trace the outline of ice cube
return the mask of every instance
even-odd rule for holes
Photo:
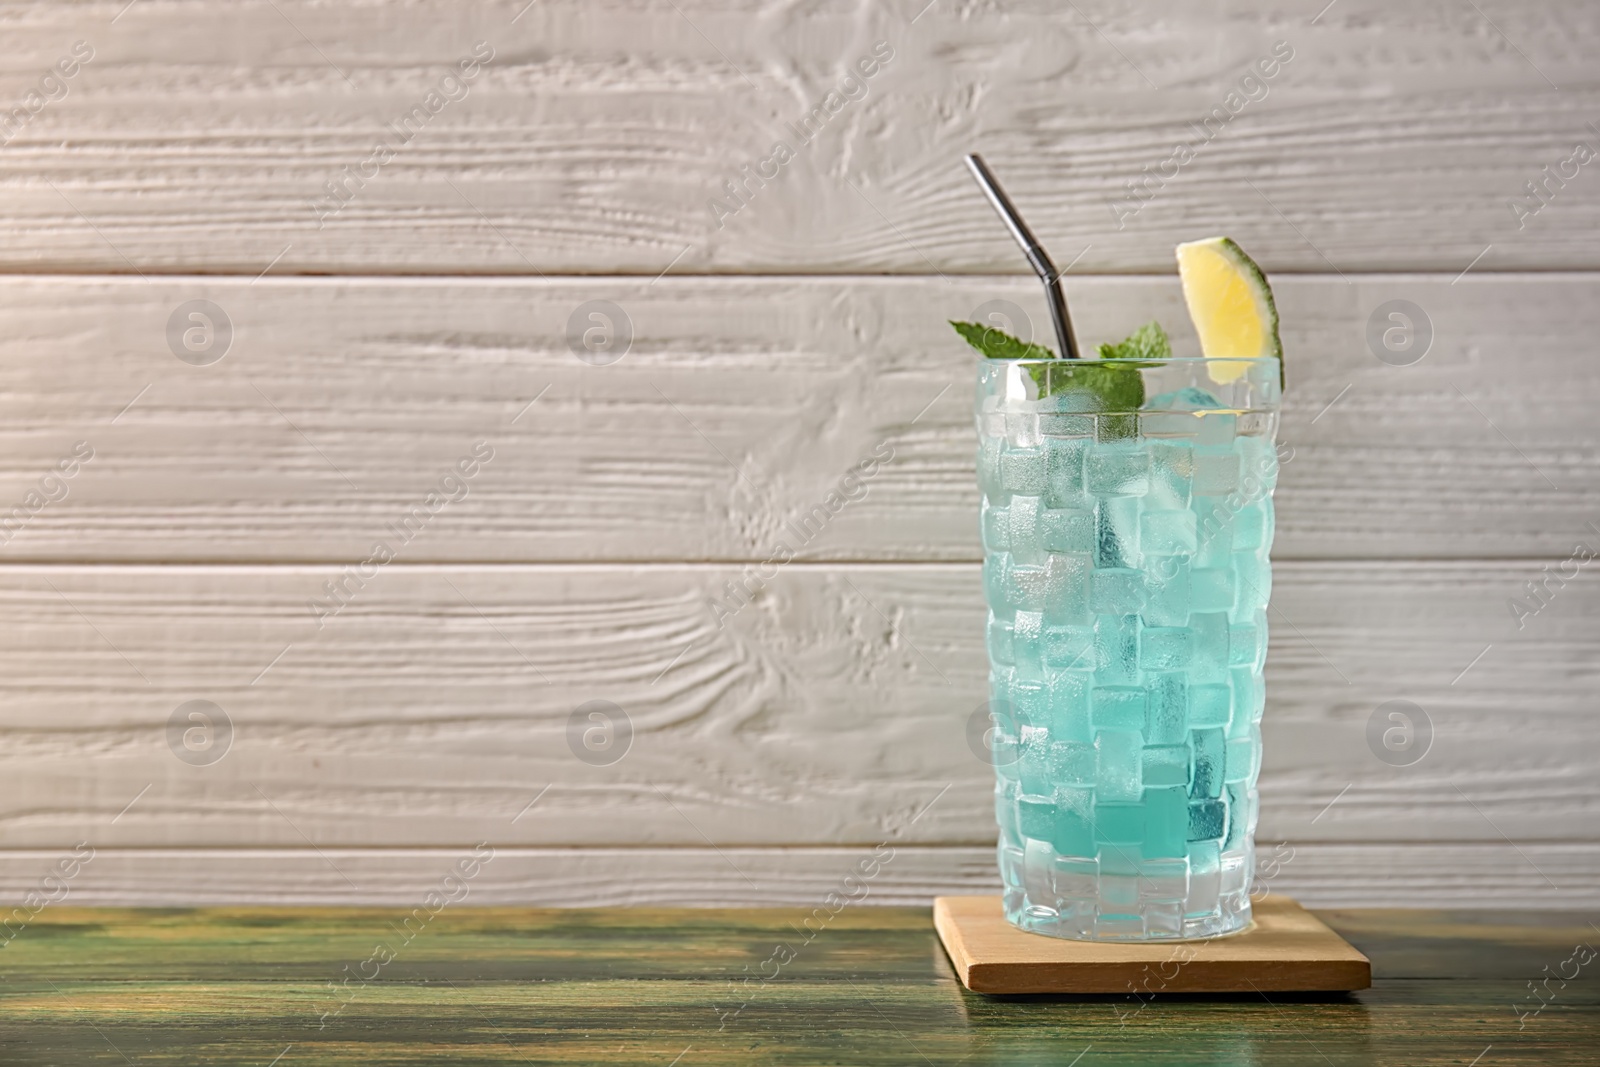
[[[1099,685],[1139,685],[1140,671],[1138,665],[1138,639],[1143,623],[1138,615],[1101,615],[1096,617],[1094,664]]]
[[[1139,614],[1146,605],[1145,575],[1142,571],[1123,567],[1105,567],[1093,569],[1090,590],[1090,608],[1097,614],[1122,616]]]
[[[1151,457],[1148,449],[1123,443],[1097,444],[1087,454],[1085,467],[1088,492],[1101,497],[1124,496],[1141,496],[1149,490]]]
[[[1210,449],[1196,450],[1193,457],[1194,469],[1192,488],[1195,495],[1225,496],[1237,489],[1239,484],[1240,456],[1231,450],[1214,451]]]
[[[1221,402],[1208,392],[1194,386],[1188,386],[1177,390],[1159,394],[1146,400],[1142,406],[1143,411],[1185,411],[1208,410],[1222,407]]]
[[[1193,652],[1190,664],[1190,672],[1195,681],[1200,683],[1221,682],[1226,678],[1229,667],[1229,619],[1227,614],[1222,612],[1195,612],[1190,615],[1189,626],[1194,634]]]
[[[1039,516],[1042,510],[1042,500],[1039,496],[1018,494],[1012,497],[1010,505],[1007,509],[1007,526],[1005,538],[1016,563],[1026,565],[1038,565],[1044,561],[1044,550],[1040,540]]]
[[[1102,730],[1095,733],[1094,744],[1096,755],[1096,799],[1100,800],[1134,802],[1139,799],[1142,789],[1141,759],[1143,743],[1140,731]]]
[[[1225,786],[1228,809],[1228,824],[1226,837],[1222,843],[1223,851],[1242,849],[1255,828],[1258,808],[1258,795],[1256,790],[1247,788],[1247,783],[1236,783]]]
[[[1193,773],[1190,785],[1189,796],[1193,799],[1215,799],[1221,797],[1225,770],[1225,750],[1228,743],[1222,728],[1193,729],[1190,733],[1190,746],[1193,751]]]
[[[1096,528],[1095,567],[1116,568],[1138,567],[1141,561],[1138,540],[1141,500],[1136,497],[1116,497],[1100,500],[1096,507]]]
[[[1266,616],[1264,612],[1257,612],[1253,620],[1229,626],[1229,663],[1231,667],[1249,667],[1260,671],[1265,659]]]
[[[1183,672],[1150,673],[1147,694],[1145,727],[1143,733],[1147,742],[1159,745],[1183,744],[1189,733],[1188,682]]]
[[[1190,723],[1192,727],[1227,727],[1230,723],[1232,692],[1227,684],[1201,684],[1190,687]]]
[[[1189,781],[1190,750],[1187,745],[1158,746],[1151,745],[1143,748],[1143,782],[1146,787],[1159,786],[1187,786]]]
[[[1042,660],[1043,648],[1042,636],[1043,624],[1042,612],[1036,610],[1017,610],[1012,617],[1012,661],[1021,676],[1035,680],[1042,679],[1044,673]]]
[[[1017,826],[1016,782],[1003,779],[997,785],[995,793],[995,808],[997,821],[1002,839],[1008,842],[1016,842],[1021,834]]]
[[[1144,835],[1145,809],[1141,803],[1096,803],[1093,810],[1096,836],[1104,844],[1136,846],[1141,843]],[[1129,887],[1135,889],[1134,898],[1136,902],[1136,887]],[[1097,792],[1097,796],[1105,794]]]
[[[1189,803],[1189,818],[1188,837],[1191,842],[1215,842],[1224,837],[1226,827],[1227,811],[1225,803],[1218,799],[1197,800]]]
[[[1071,787],[1081,788],[1086,794],[1094,787],[1096,775],[1096,753],[1092,744],[1078,741],[1052,742],[1050,753],[1052,778],[1056,787],[1057,803],[1061,803],[1062,788]]]
[[[1264,547],[1233,552],[1234,572],[1239,580],[1238,593],[1235,605],[1235,614],[1243,620],[1251,618],[1257,610],[1265,608],[1269,600],[1271,588],[1271,574],[1269,558]]]
[[[1050,761],[1050,743],[1046,729],[1024,726],[1021,730],[1020,759],[1018,768],[1022,793],[1032,795],[1048,795],[1054,792]],[[1048,835],[1028,834],[1037,837]]]
[[[1004,503],[1011,493],[1005,487],[1001,466],[1004,441],[999,437],[984,436],[980,440],[976,463],[979,488],[985,500],[997,503]]]
[[[1187,857],[1188,806],[1184,788],[1180,785],[1155,788],[1147,788],[1143,791],[1142,802],[1144,821],[1141,855],[1146,859]]]
[[[987,645],[991,662],[1007,666],[1014,665],[1013,638],[1013,626],[1007,619],[997,617],[991,613],[988,621],[987,638]]]
[[[983,564],[983,577],[988,604],[997,616],[1009,617],[1017,608],[1017,593],[1013,562],[1008,552],[991,552],[986,555]]]
[[[1092,622],[1084,625],[1051,625],[1048,619],[1043,634],[1043,658],[1048,667],[1064,669],[1069,674],[1092,673],[1094,661],[1092,651],[1095,644],[1095,630]]]
[[[1055,849],[1060,855],[1070,857],[1094,857],[1097,850],[1093,830],[1093,793],[1091,789],[1071,786],[1058,786],[1055,795],[1055,825],[1052,839]]]
[[[1045,599],[1041,609],[1052,626],[1088,625],[1090,621],[1090,585],[1091,563],[1090,556],[1052,552],[1045,557]]]
[[[1259,772],[1261,749],[1261,743],[1259,727],[1253,726],[1248,736],[1231,739],[1226,742],[1225,769],[1225,780],[1230,783],[1248,782]]]
[[[1056,553],[1094,554],[1096,547],[1096,522],[1093,510],[1074,510],[1047,508],[1039,515],[1040,539],[1045,550]]]
[[[1190,557],[1186,555],[1170,556],[1149,556],[1145,558],[1148,600],[1142,614],[1146,625],[1169,627],[1186,626],[1191,610],[1191,587],[1192,583]],[[1224,608],[1231,607],[1231,599]]]
[[[1044,491],[1046,484],[1046,454],[1041,448],[1006,447],[1000,454],[1000,470],[1003,487],[1007,492],[1037,495]]]
[[[1042,681],[1018,677],[1009,686],[1007,696],[1008,704],[1007,711],[1019,731],[1019,735],[1025,742],[1030,729],[1039,735],[1040,744],[1045,740],[1049,701],[1048,684]]]
[[[1240,453],[1247,487],[1255,484],[1258,493],[1270,493],[1275,486],[1278,478],[1279,461],[1272,439],[1264,436],[1240,436],[1236,442],[1236,447]]]
[[[1090,696],[1093,680],[1093,671],[1066,670],[1056,673],[1051,682],[1051,695],[1049,728],[1052,741],[1057,743],[1080,742],[1087,744],[1093,739],[1090,724]]]
[[[1036,447],[1041,442],[1040,417],[1038,412],[1010,410],[1006,413],[1006,435],[1009,443],[1019,448],[1030,449]]]
[[[1149,671],[1167,671],[1182,670],[1188,667],[1193,652],[1194,632],[1186,626],[1174,627],[1161,627],[1146,625],[1140,634],[1139,664],[1142,669]]]
[[[981,514],[982,536],[983,546],[987,552],[1005,551],[1009,546],[1009,511],[1007,507],[993,505],[986,502],[982,507]]]
[[[1089,442],[1082,438],[1053,438],[1045,440],[1046,465],[1046,499],[1051,508],[1088,508],[1089,502],[1084,487],[1084,471]]]
[[[1163,510],[1188,508],[1191,500],[1194,471],[1194,456],[1192,447],[1185,441],[1151,440],[1148,447],[1150,458],[1150,478],[1146,507]]]
[[[1192,610],[1196,612],[1226,612],[1233,609],[1235,598],[1232,569],[1224,567],[1194,569],[1192,573]]]
[[[1274,527],[1274,506],[1270,497],[1263,497],[1243,504],[1234,519],[1234,547],[1238,549],[1255,548],[1270,544]]]
[[[1047,841],[1052,835],[1055,811],[1053,796],[1033,795],[1020,795],[1017,800],[1017,824],[1021,837],[1036,841]]]
[[[1182,555],[1195,553],[1198,546],[1197,524],[1195,513],[1187,508],[1167,510],[1155,510],[1147,500],[1141,519],[1139,544],[1141,551],[1161,555]]]
[[[1094,730],[1141,730],[1144,724],[1146,705],[1146,691],[1141,687],[1117,686],[1098,686],[1092,692],[1091,724]]]
[[[1263,680],[1260,673],[1249,668],[1235,668],[1231,670],[1232,710],[1228,732],[1230,737],[1249,736],[1251,727],[1259,726],[1263,715],[1265,696]]]

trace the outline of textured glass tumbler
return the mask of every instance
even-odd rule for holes
[[[1277,360],[1029,361],[991,359],[978,363],[976,406],[990,681],[990,754],[995,766],[1000,865],[1007,918],[1025,930],[1065,938],[1132,941],[1209,937],[1244,929],[1250,921],[1267,630],[1280,374]]]

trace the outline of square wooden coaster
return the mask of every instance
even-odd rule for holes
[[[1350,991],[1371,986],[1370,961],[1315,916],[1287,896],[1269,895],[1253,904],[1253,925],[1242,933],[1206,940],[1143,943],[1074,941],[1025,932],[1006,922],[1000,896],[938,897],[934,903],[934,924],[963,984],[973,992],[1000,994],[1048,993],[1117,994]]]

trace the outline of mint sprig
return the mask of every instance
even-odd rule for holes
[[[950,320],[950,325],[974,348],[988,358],[1017,359],[1053,359],[1056,355],[1050,348],[1022,341],[1000,330],[975,323]]]
[[[1138,360],[1170,358],[1170,340],[1158,323],[1152,321],[1118,344],[1099,345],[1100,360],[1056,360],[1054,351],[1044,346],[1022,341],[997,329],[979,324],[952,320],[951,325],[974,348],[988,358],[1046,360],[1051,363],[1031,363],[1027,368],[1037,387],[1040,398],[1071,392],[1083,392],[1094,396],[1099,411],[1134,412],[1141,407],[1146,397]]]
[[[1101,359],[1170,359],[1172,355],[1171,345],[1167,334],[1157,321],[1151,320],[1121,342],[1115,344],[1103,343],[1098,346],[1098,352]]]

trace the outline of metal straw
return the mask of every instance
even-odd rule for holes
[[[1077,360],[1080,356],[1060,280],[1061,276],[1046,252],[1028,228],[1003,190],[980,156],[974,153],[966,156],[965,160],[975,179],[1023,252],[1043,284],[1061,353],[1066,358]]]

